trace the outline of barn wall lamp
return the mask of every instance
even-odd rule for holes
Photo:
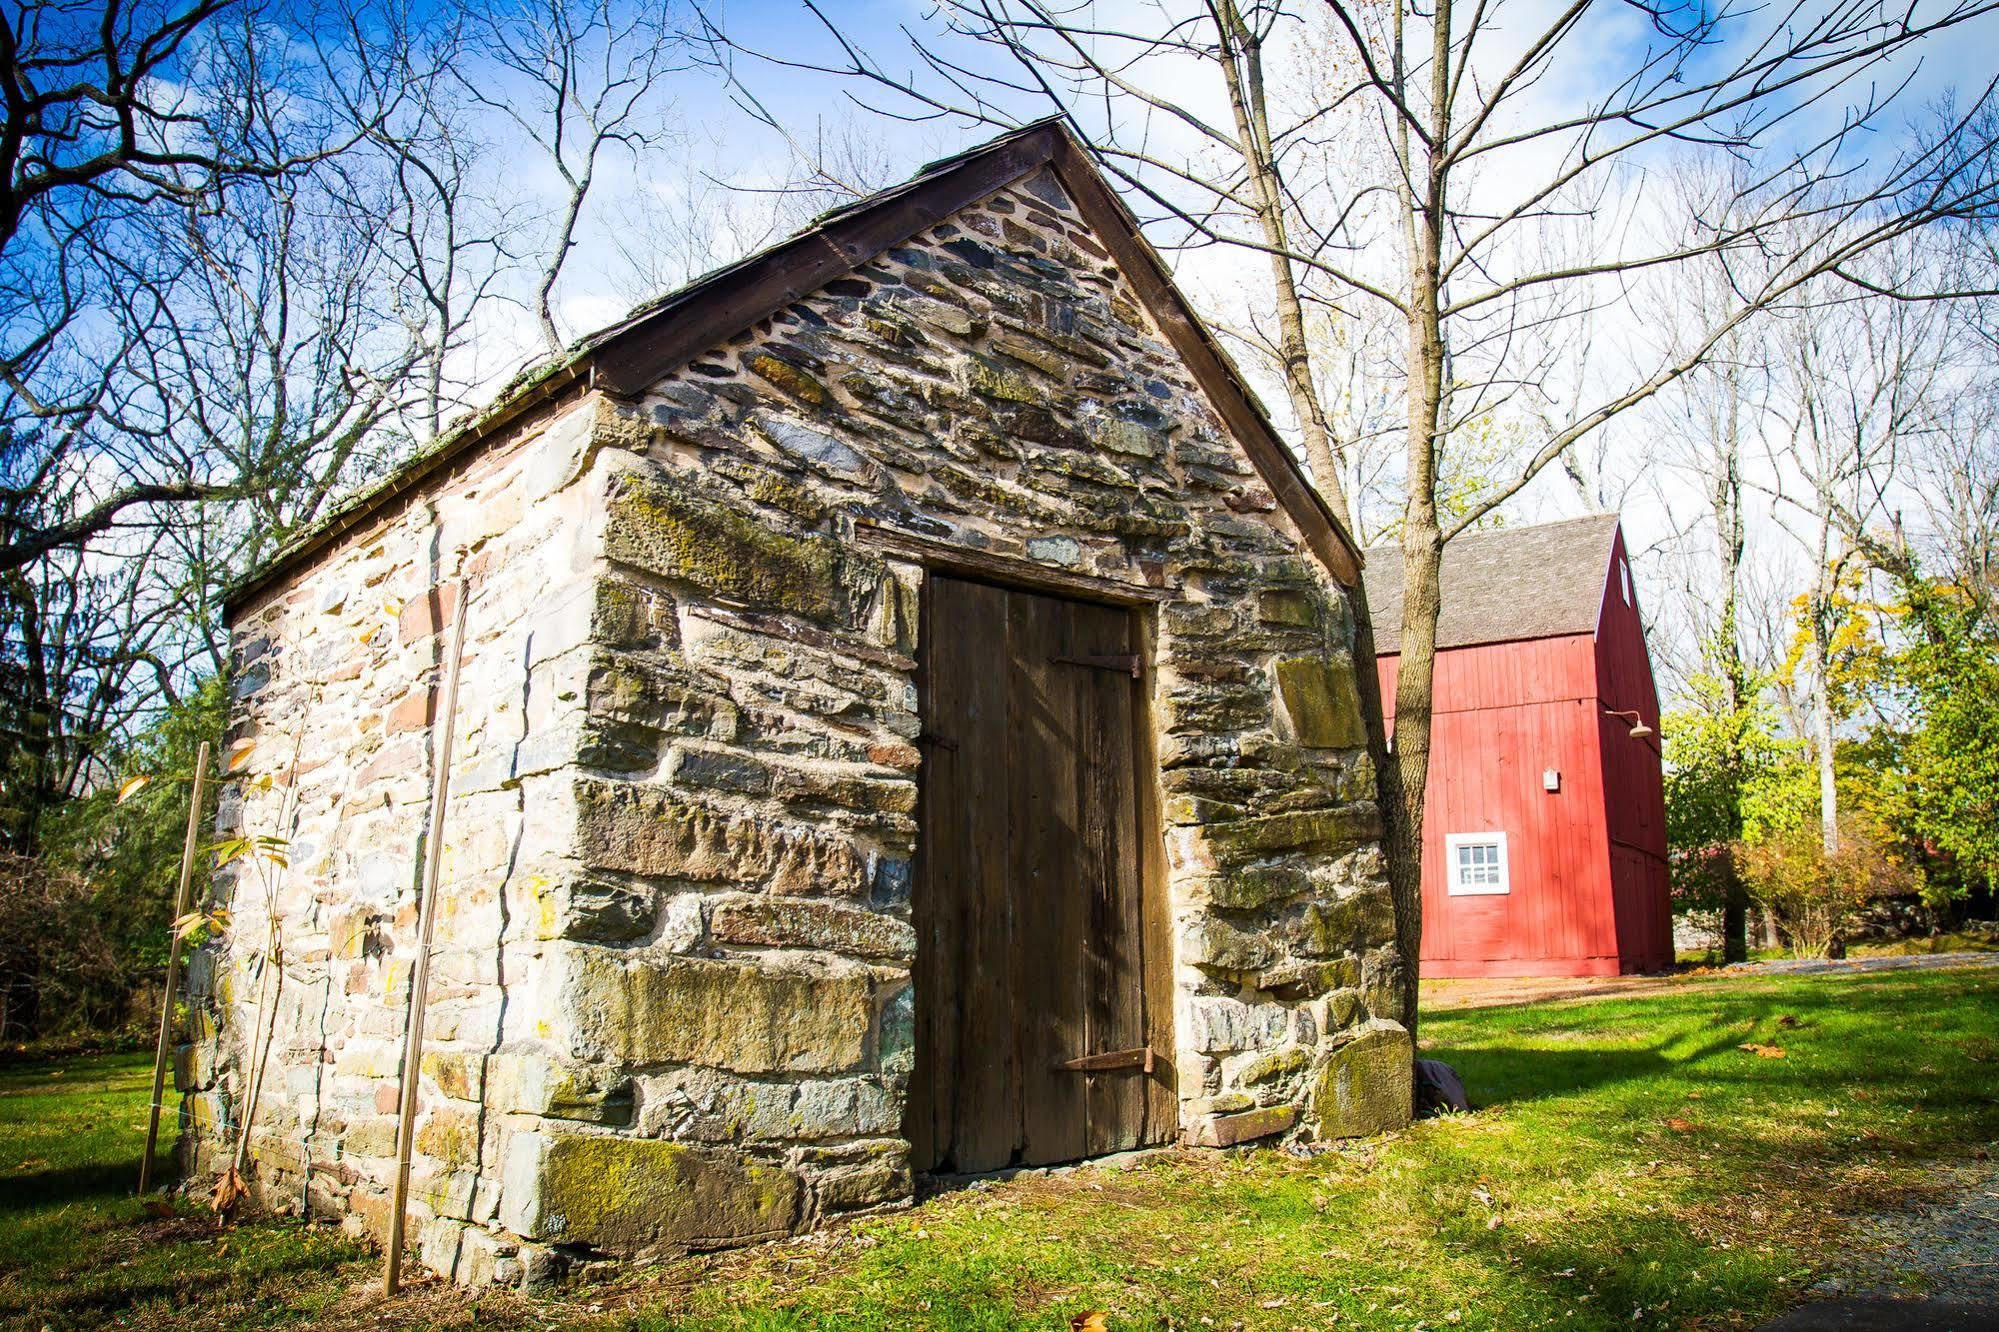
[[[1630,719],[1632,723],[1629,733],[1632,738],[1647,738],[1654,734],[1653,730],[1645,724],[1640,713],[1635,710],[1620,710],[1604,708],[1605,714]]]

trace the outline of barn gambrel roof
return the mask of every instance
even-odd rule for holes
[[[388,477],[350,497],[232,589],[225,600],[226,619],[254,596],[399,499],[405,498],[431,474],[540,408],[587,390],[633,396],[682,365],[983,198],[1047,168],[1053,173],[1207,397],[1307,546],[1335,578],[1349,587],[1360,581],[1361,553],[1305,474],[1239,371],[1172,281],[1169,269],[1140,232],[1139,224],[1058,116],[1024,126],[967,151],[928,165],[908,181],[823,214],[799,233],[650,302],[521,376],[482,414],[448,432]]]
[[[1620,520],[1615,513],[1606,513],[1533,526],[1472,532],[1457,536],[1445,546],[1440,577],[1441,607],[1438,625],[1437,649],[1595,633]],[[1377,649],[1383,655],[1398,654],[1402,622],[1402,564],[1400,548],[1385,545],[1367,551],[1365,587]]]

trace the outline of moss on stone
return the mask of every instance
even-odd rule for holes
[[[1334,1053],[1322,1068],[1313,1097],[1312,1111],[1320,1138],[1345,1138],[1366,1136],[1399,1128],[1409,1122],[1413,1112],[1414,1051],[1408,1032],[1397,1023],[1377,1019],[1364,1024],[1353,1038]]]
[[[1237,1081],[1246,1086],[1254,1086],[1303,1069],[1311,1062],[1311,1052],[1303,1046],[1295,1046],[1284,1050],[1260,1054],[1245,1064],[1236,1075]]]
[[[565,1064],[540,1054],[504,1053],[491,1056],[487,1104],[501,1111],[612,1125],[629,1123],[635,1106],[631,1080],[615,1071],[588,1065]]]
[[[655,636],[648,593],[632,584],[604,578],[595,584],[590,634],[594,640],[612,646],[647,646]]]
[[[1018,371],[983,360],[973,360],[967,369],[967,386],[975,393],[988,398],[1028,404],[1039,404],[1046,400],[1047,394],[1028,376]]]
[[[1393,935],[1393,906],[1387,888],[1381,885],[1360,890],[1331,902],[1315,902],[1306,908],[1304,949],[1315,956],[1327,956],[1365,949]]]
[[[635,475],[626,477],[610,502],[604,545],[610,558],[668,578],[688,582],[724,598],[757,608],[792,612],[823,621],[837,620],[840,610],[840,563],[837,544],[823,536],[795,536],[778,532],[716,502],[671,485]]]
[[[614,952],[585,949],[562,997],[578,1038],[628,1064],[692,1063],[744,1073],[845,1071],[861,1065],[872,1015],[869,975],[858,967],[827,969],[679,957],[627,963]]]
[[[627,1255],[651,1250],[708,1246],[787,1234],[795,1227],[799,1213],[800,1182],[788,1172],[748,1160],[737,1152],[656,1140],[605,1136],[566,1135],[543,1140],[533,1181],[532,1236]]]
[[[1355,806],[1338,809],[1299,811],[1258,818],[1206,825],[1202,831],[1219,866],[1239,865],[1282,850],[1336,855],[1379,836],[1379,818],[1373,806]]]
[[[1310,595],[1301,589],[1270,588],[1259,592],[1257,599],[1257,617],[1261,623],[1308,627],[1317,622],[1317,610]]]
[[[1314,881],[1304,867],[1292,863],[1264,866],[1250,866],[1230,873],[1213,876],[1206,885],[1208,901],[1218,908],[1233,910],[1251,910],[1301,895],[1315,887]]]
[[[830,395],[825,385],[806,371],[769,353],[758,353],[746,359],[745,366],[759,377],[785,392],[813,406],[823,406],[829,401]]]
[[[749,494],[754,500],[808,521],[818,521],[826,515],[827,507],[816,495],[806,488],[774,472],[760,470],[751,482]]]
[[[450,1170],[473,1164],[477,1158],[478,1138],[476,1120],[469,1116],[448,1110],[432,1110],[425,1117],[415,1136],[415,1150]]]
[[[481,1055],[457,1051],[431,1050],[422,1055],[421,1068],[444,1097],[461,1100],[477,1100],[482,1082]]]
[[[1300,745],[1313,748],[1359,748],[1367,742],[1352,666],[1343,659],[1314,656],[1279,658],[1273,668],[1287,738]]]

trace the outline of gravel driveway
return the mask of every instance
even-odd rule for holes
[[[1951,1191],[1943,1199],[1905,1211],[1880,1215],[1859,1225],[1838,1275],[1821,1281],[1808,1292],[1815,1301],[1766,1326],[1766,1332],[1829,1332],[1833,1329],[1869,1328],[1910,1332],[1980,1332],[1999,1328],[1999,1161],[1989,1160],[1939,1169],[1940,1181]],[[1988,1155],[1999,1156],[1999,1143],[1987,1147]]]

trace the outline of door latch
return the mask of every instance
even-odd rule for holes
[[[1052,662],[1059,664],[1067,664],[1114,671],[1127,674],[1134,680],[1140,679],[1142,674],[1142,661],[1138,654],[1110,654],[1106,655],[1066,655],[1053,657]]]
[[[1099,1072],[1141,1068],[1149,1076],[1155,1069],[1155,1054],[1150,1046],[1086,1055],[1060,1062],[1055,1066],[1058,1071]]]

